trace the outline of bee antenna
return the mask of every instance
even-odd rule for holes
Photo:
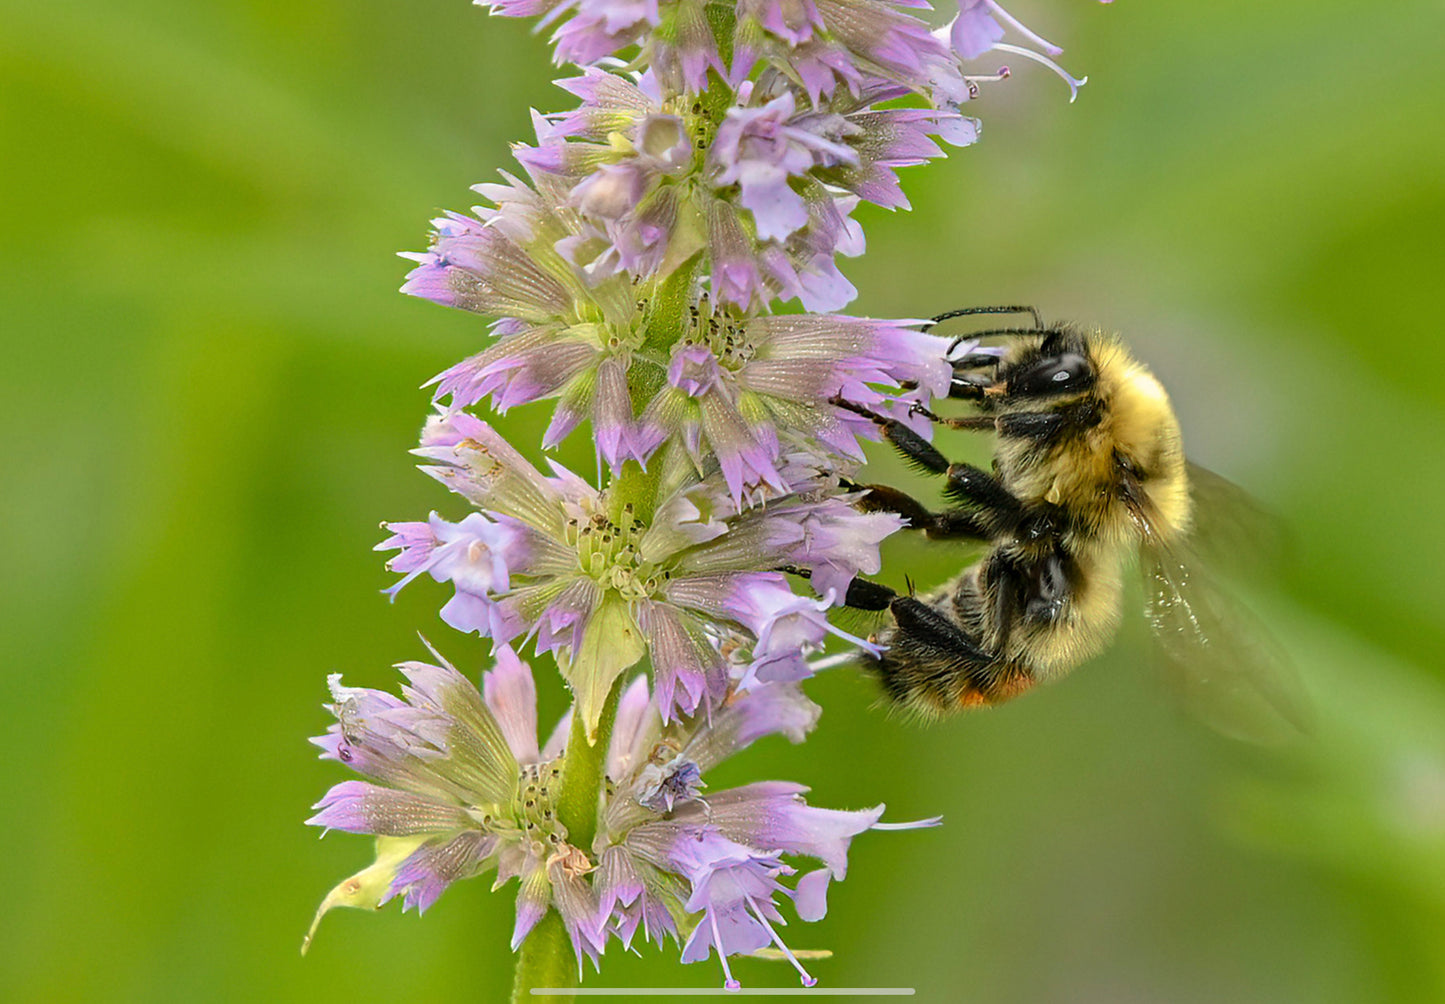
[[[993,305],[962,308],[943,313],[932,318],[931,322],[921,329],[926,332],[943,321],[963,316],[1029,313],[1032,317],[1035,325],[1034,330],[1041,330],[1045,327],[1040,313],[1036,307],[1020,305]]]

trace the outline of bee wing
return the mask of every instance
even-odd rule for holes
[[[1213,567],[1248,574],[1271,571],[1280,564],[1290,544],[1283,522],[1246,491],[1222,476],[1194,462],[1188,462],[1187,471],[1194,514],[1194,525],[1190,540],[1190,551]]]
[[[1145,578],[1146,612],[1169,680],[1192,712],[1222,734],[1246,741],[1273,744],[1310,730],[1309,704],[1291,661],[1259,618],[1219,586],[1202,563],[1187,548],[1150,541],[1142,550],[1142,566]]]

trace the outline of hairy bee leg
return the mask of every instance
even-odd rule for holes
[[[956,430],[995,431],[997,419],[987,415],[952,418],[939,415],[920,404],[914,403],[910,409],[911,413],[926,418],[933,424]]]
[[[978,514],[956,511],[933,514],[924,505],[905,493],[887,486],[863,485],[869,492],[863,503],[865,507],[893,512],[907,519],[912,528],[923,529],[933,539],[966,538],[991,540],[998,530],[1016,525],[1022,514],[1022,503],[991,475],[969,464],[952,464],[934,447],[904,424],[840,399],[834,399],[838,405],[872,420],[884,430],[884,435],[910,462],[926,471],[947,476],[950,481],[944,493],[956,501],[983,511]],[[975,428],[970,419],[945,419],[920,406],[915,406],[914,412],[935,421],[957,428]],[[994,418],[982,417],[977,420],[992,428]]]
[[[942,612],[918,600],[902,596],[891,605],[895,627],[881,656],[865,660],[864,668],[879,681],[888,697],[896,703],[929,716],[1000,703],[1028,690],[1036,682],[1026,667],[1012,664],[986,649]]]
[[[956,500],[985,507],[1013,510],[1021,508],[1022,503],[998,478],[978,467],[967,463],[956,463],[951,465],[947,473],[948,482],[944,490],[945,495]]]
[[[891,657],[886,649],[880,658],[865,657],[865,664],[894,702],[905,705],[923,689],[927,702],[944,712],[958,705],[970,703],[966,695],[982,695],[992,691],[997,674],[996,659],[942,613],[915,597],[901,595],[888,587],[856,576],[847,590],[844,606],[867,611],[889,610],[894,623],[890,646],[897,648],[902,658]],[[920,666],[937,667],[920,673]],[[977,696],[972,703],[986,703]]]
[[[994,585],[986,593],[984,607],[986,618],[992,626],[991,637],[996,637],[1004,645],[1014,630],[1021,625],[1050,625],[1061,619],[1074,595],[1076,585],[1071,581],[1072,561],[1064,552],[1056,550],[1047,554],[1023,560],[995,552],[989,560],[983,575]]]
[[[898,596],[889,606],[900,632],[906,633],[911,640],[949,654],[953,658],[983,665],[992,664],[996,658],[984,649],[955,623],[929,605],[913,597]]]
[[[846,592],[843,605],[853,609],[868,611],[885,611],[899,595],[894,590],[884,585],[855,576]]]
[[[943,490],[946,497],[976,511],[979,523],[990,531],[990,536],[996,536],[999,532],[1010,530],[1021,522],[1025,513],[1024,503],[1004,486],[1000,480],[979,468],[964,462],[950,465],[947,475],[947,483]]]
[[[887,512],[903,517],[908,529],[928,529],[935,520],[935,514],[929,511],[924,504],[901,490],[885,485],[859,483],[844,480],[843,485],[847,490],[865,492],[864,496],[855,503],[856,508],[868,512]]]
[[[855,576],[848,589],[843,605],[850,608],[871,611],[889,610],[893,615],[898,630],[905,633],[908,644],[923,645],[948,654],[953,660],[964,659],[981,664],[991,664],[996,660],[954,623],[934,608],[912,596],[902,596],[888,586]]]
[[[940,611],[912,597],[899,597],[890,607],[895,626],[888,640],[889,648],[865,666],[881,684],[887,696],[896,703],[932,713],[946,713],[966,706],[991,703],[997,681],[1004,670],[998,660]]]
[[[873,412],[865,407],[835,396],[830,403],[868,419],[880,428],[884,436],[910,463],[927,472],[941,475],[946,474],[950,465],[946,457],[923,438],[902,422]]]
[[[956,511],[932,512],[915,498],[895,488],[884,485],[849,483],[849,488],[868,492],[856,505],[865,511],[892,513],[905,518],[908,529],[923,530],[930,539],[971,539],[983,541],[991,539],[988,530],[970,514]]]

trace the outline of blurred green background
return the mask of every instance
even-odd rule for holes
[[[452,889],[422,921],[397,909],[329,916],[308,959],[296,948],[324,891],[369,859],[368,841],[303,828],[308,805],[343,773],[314,759],[305,738],[324,729],[324,674],[390,687],[392,662],[421,655],[419,628],[464,666],[479,667],[483,647],[438,623],[442,588],[420,584],[386,605],[377,521],[460,511],[406,456],[428,403],[418,384],[481,343],[481,322],[395,293],[405,266],[391,252],[422,247],[428,216],[470,204],[467,186],[508,165],[506,143],[527,134],[527,107],[561,108],[541,38],[457,0],[4,1],[0,5],[0,323],[4,337],[3,613],[4,912],[0,983],[8,1000],[500,1000],[510,979],[510,899],[475,883]],[[972,302],[1020,301],[1122,330],[1174,392],[1193,455],[1248,486],[1290,521],[1295,548],[1268,606],[1320,710],[1314,740],[1273,754],[1232,745],[1185,720],[1157,692],[1137,628],[1098,663],[1008,708],[921,729],[876,714],[865,682],[839,671],[810,685],[827,713],[808,744],[763,743],[713,783],[769,776],[813,783],[818,804],[853,807],[887,800],[891,819],[944,813],[943,830],[863,836],[824,923],[791,928],[793,946],[835,950],[815,971],[831,986],[913,986],[935,1001],[1427,1001],[1445,997],[1445,614],[1441,592],[1445,341],[1437,336],[1445,208],[1445,88],[1438,59],[1445,12],[1438,0],[1160,3],[1017,0],[1010,9],[1067,48],[1066,65],[1093,78],[1072,107],[1060,82],[1029,66],[977,104],[984,142],[906,178],[914,213],[863,212],[872,249],[850,267],[864,313],[917,316]],[[606,959],[604,983],[718,986],[714,963],[686,967],[650,948]],[[963,564],[967,552],[892,542],[887,563],[931,584]],[[783,965],[740,963],[747,984],[797,985]],[[507,426],[534,437],[542,412],[521,410]],[[589,470],[583,436],[563,456]]]

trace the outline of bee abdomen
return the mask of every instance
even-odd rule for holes
[[[1029,688],[1034,680],[1025,667],[1006,662],[984,648],[940,608],[912,597],[898,597],[890,607],[896,626],[883,638],[888,648],[868,666],[891,702],[929,717],[1007,700]]]
[[[868,667],[891,704],[928,718],[937,717],[968,709],[995,705],[1014,698],[1032,687],[1036,681],[1027,668],[1014,663],[996,663],[986,667],[971,667],[959,664],[933,665],[915,660],[892,658],[886,652],[881,658],[869,662]]]

